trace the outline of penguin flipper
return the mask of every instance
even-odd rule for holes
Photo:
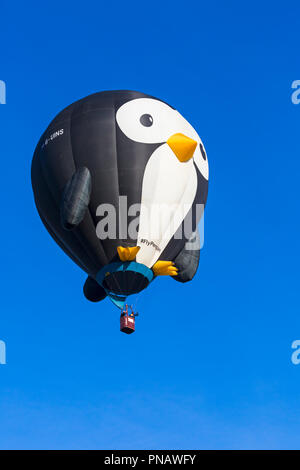
[[[85,294],[86,299],[92,302],[98,302],[104,299],[107,295],[104,289],[98,284],[96,280],[89,276],[86,280],[84,285],[83,288],[84,296]]]
[[[120,260],[124,262],[129,261],[133,261],[135,258],[137,254],[140,249],[141,248],[137,246],[133,247],[126,247],[118,246],[117,249]]]
[[[73,175],[67,183],[64,190],[60,208],[62,227],[67,230],[71,230],[75,227],[78,226],[83,219],[85,215],[90,199],[92,184],[90,171],[85,167],[80,167]]]
[[[199,263],[200,257],[200,237],[198,229],[197,229],[186,243],[182,250],[175,259],[174,262],[178,270],[178,275],[174,279],[179,282],[183,283],[191,281],[195,275],[197,271]]]
[[[162,275],[178,276],[177,275],[177,268],[172,261],[165,261],[159,260],[153,265],[152,270],[155,276]]]

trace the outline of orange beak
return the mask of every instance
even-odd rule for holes
[[[198,143],[194,140],[180,133],[178,133],[171,136],[167,141],[167,143],[174,153],[180,162],[187,162],[192,158]]]

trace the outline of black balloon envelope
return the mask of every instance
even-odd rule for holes
[[[146,288],[159,275],[169,275],[179,282],[191,281],[197,271],[200,253],[197,227],[207,198],[208,184],[208,161],[202,141],[194,129],[175,109],[159,99],[139,92],[122,90],[96,93],[74,103],[58,114],[41,137],[34,154],[32,164],[32,184],[36,206],[42,221],[50,234],[57,243],[88,275],[84,288],[84,294],[91,301],[99,301],[108,296],[118,306],[122,308],[128,295],[135,294]]]

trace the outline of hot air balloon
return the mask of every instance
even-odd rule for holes
[[[193,127],[172,107],[163,101],[140,92],[120,90],[96,93],[73,103],[58,114],[41,137],[33,156],[31,176],[35,202],[40,217],[47,230],[56,242],[72,260],[89,275],[83,287],[85,298],[96,303],[107,296],[122,310],[129,295],[141,292],[158,276],[167,275],[180,282],[191,281],[197,271],[200,255],[198,225],[206,202],[208,189],[208,162],[203,143]]]

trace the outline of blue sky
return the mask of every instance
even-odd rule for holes
[[[104,3],[87,1],[81,4],[72,2],[21,3],[1,2],[1,57],[0,78],[7,84],[7,105],[0,105],[1,201],[1,293],[0,338],[7,344],[7,365],[0,365],[0,449],[21,449],[198,449],[299,448],[300,403],[299,399],[300,367],[291,363],[291,343],[300,337],[299,292],[299,245],[300,107],[291,103],[291,83],[299,78],[299,2],[252,2],[248,6],[239,2],[110,2]],[[68,104],[91,93],[109,89],[132,89],[155,95],[176,107],[194,126],[204,141],[210,164],[210,184],[205,223],[205,241],[198,274],[192,283],[182,285],[170,279],[160,279],[141,295],[138,305],[141,314],[137,321],[137,332],[131,336],[120,334],[118,313],[108,301],[92,305],[81,295],[85,274],[60,251],[41,224],[34,205],[30,179],[31,158],[38,139],[52,118]]]

